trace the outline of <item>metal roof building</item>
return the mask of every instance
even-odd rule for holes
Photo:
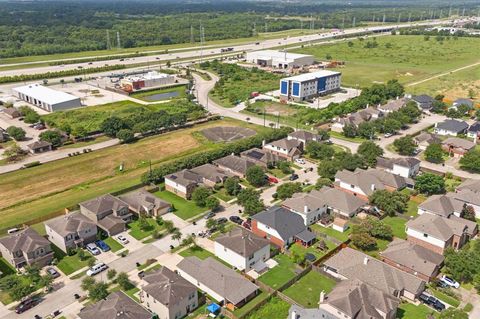
[[[284,69],[291,67],[298,67],[310,65],[314,64],[314,57],[311,55],[298,54],[272,50],[263,50],[259,51],[247,52],[246,57],[247,62],[254,63],[263,66],[267,66]]]
[[[78,107],[82,106],[80,98],[70,94],[43,86],[37,83],[38,84],[31,84],[19,87],[13,88],[14,95],[20,99],[44,110],[50,112]]]

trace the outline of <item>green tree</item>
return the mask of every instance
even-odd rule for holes
[[[36,123],[40,121],[41,118],[37,112],[28,106],[21,106],[19,109],[20,112],[24,118],[24,122],[30,124]]]
[[[45,291],[47,292],[51,291],[54,279],[51,274],[47,274],[43,276],[42,275],[39,282],[40,286],[44,287]]]
[[[13,126],[11,126],[7,128],[6,131],[10,137],[17,141],[20,141],[24,139],[26,135],[26,131],[21,128]]]
[[[138,219],[138,225],[141,231],[147,231],[151,229],[151,225],[148,222],[146,217],[142,214],[141,213]]]
[[[94,286],[96,282],[94,278],[88,276],[84,278],[81,283],[81,289],[84,291],[88,291]]]
[[[277,168],[281,170],[283,174],[289,174],[293,173],[293,171],[290,166],[290,162],[284,161],[279,161],[277,164]]]
[[[207,229],[211,229],[217,226],[217,221],[215,219],[211,218],[207,220],[206,225]]]
[[[470,205],[464,204],[461,214],[461,217],[468,220],[475,222],[476,222],[476,216],[474,208]]]
[[[453,307],[451,307],[443,311],[438,315],[438,319],[467,319],[469,318],[468,313],[467,314],[464,310],[455,308]]]
[[[357,131],[357,135],[361,137],[366,139],[371,140],[375,137],[376,129],[374,124],[370,122],[362,122],[358,127]]]
[[[395,140],[393,144],[397,151],[400,155],[410,156],[415,154],[416,149],[416,145],[412,137],[408,135],[407,136],[401,137]]]
[[[201,207],[205,207],[206,205],[207,198],[211,195],[211,193],[210,189],[207,188],[202,186],[200,186],[194,189],[191,197],[194,202],[199,206]]]
[[[302,184],[297,182],[293,183],[288,182],[278,186],[277,191],[277,195],[279,199],[284,200],[288,198],[290,198],[296,193],[300,193],[302,190]]]
[[[172,240],[176,240],[180,242],[180,241],[182,237],[182,233],[177,229],[172,233],[171,239],[172,237]]]
[[[11,288],[8,293],[15,300],[20,300],[28,296],[34,292],[36,290],[35,287],[26,281],[20,281],[19,283]]]
[[[330,135],[329,131],[323,129],[319,129],[317,132],[317,133],[320,138],[320,140],[324,141],[330,139]]]
[[[445,181],[441,176],[430,173],[423,173],[416,178],[415,185],[415,189],[422,193],[429,195],[445,193]]]
[[[117,132],[116,137],[123,143],[130,143],[134,141],[135,140],[135,136],[133,131],[130,129],[122,129]]]
[[[126,121],[120,118],[113,116],[112,116],[103,121],[101,125],[101,129],[107,136],[112,137],[116,137],[116,135],[120,130],[129,128],[129,126]]]
[[[175,228],[174,223],[172,221],[168,220],[164,220],[164,226],[168,233],[172,233]]]
[[[109,294],[108,288],[108,284],[103,282],[98,282],[93,285],[88,291],[89,297],[94,301],[98,301],[106,298]]]
[[[89,258],[87,261],[88,268],[89,267],[93,267],[95,265],[96,261],[96,259],[94,258]]]
[[[113,269],[109,269],[107,272],[107,278],[108,280],[112,280],[116,277],[117,273],[117,271],[116,270],[112,268]]]
[[[358,149],[357,153],[362,157],[363,157],[364,161],[369,167],[374,167],[376,164],[376,158],[383,155],[383,149],[372,141],[366,141],[361,144]]]
[[[86,255],[85,251],[82,249],[78,249],[77,256],[81,261],[83,261],[89,257],[90,256]]]
[[[377,244],[376,245],[376,240],[372,236],[365,232],[358,232],[356,233],[352,233],[351,237],[350,237],[353,244],[360,249],[367,251],[375,249]]]
[[[264,204],[262,200],[260,198],[260,193],[255,190],[250,188],[246,188],[241,191],[237,196],[238,200],[238,204],[242,206],[244,208],[244,212],[250,215],[256,214],[264,209]]]
[[[78,125],[74,127],[71,133],[74,137],[76,140],[80,141],[84,139],[88,134],[88,132],[83,125]]]
[[[229,177],[225,180],[224,185],[225,189],[227,194],[232,196],[236,196],[241,190],[242,188],[240,184],[239,179],[236,177]]]
[[[438,143],[433,143],[429,145],[428,145],[424,153],[425,157],[426,160],[433,163],[440,163],[444,162],[443,155],[444,157],[444,152],[440,144]]]
[[[346,124],[343,128],[343,135],[347,137],[352,138],[356,137],[358,133],[357,134],[357,130],[356,126],[350,124]]]
[[[263,170],[260,166],[255,165],[250,167],[249,167],[246,172],[246,178],[249,183],[255,187],[260,187],[266,184],[267,183],[267,179],[265,174]]]
[[[384,190],[376,190],[369,198],[370,203],[376,206],[390,216],[393,216],[398,213],[402,213],[406,211],[408,205],[409,197],[408,195],[395,191],[396,192],[391,192]]]
[[[218,199],[217,198],[213,196],[209,196],[205,201],[205,206],[209,209],[213,211],[215,211],[220,207],[220,203]]]
[[[342,164],[337,160],[329,160],[331,161],[322,162],[318,167],[318,172],[319,176],[323,178],[327,178],[333,180],[338,170],[342,169]]]
[[[122,290],[127,290],[131,289],[133,285],[130,280],[127,273],[123,272],[119,272],[121,273],[118,273],[116,280],[115,280],[117,284],[121,287]]]
[[[62,145],[62,136],[59,131],[55,130],[49,130],[42,132],[39,136],[39,138],[41,141],[45,141],[51,143],[54,147],[58,147]]]
[[[465,154],[459,161],[460,165],[463,170],[466,170],[471,172],[480,173],[480,151],[475,149],[473,149]]]
[[[314,188],[318,190],[325,186],[330,186],[332,185],[332,181],[330,179],[326,178],[319,178],[316,183]]]
[[[395,119],[391,118],[387,118],[383,123],[383,132],[393,134],[400,130],[402,126],[402,123],[399,121]]]
[[[312,141],[307,144],[306,149],[307,153],[313,158],[322,160],[331,159],[333,156],[335,152],[334,148],[331,146],[326,144],[313,141]]]

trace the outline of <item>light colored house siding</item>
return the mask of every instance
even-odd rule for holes
[[[363,190],[357,186],[346,183],[338,179],[335,180],[340,182],[339,183],[340,188],[342,188],[346,190],[360,195],[367,196]]]
[[[282,240],[282,239],[278,232],[274,229],[257,221],[257,226],[258,230],[262,231],[268,234],[269,236],[274,237],[280,240]],[[285,245],[287,245],[293,242],[293,238],[289,238],[285,243]]]
[[[446,242],[440,239],[433,237],[428,234],[425,234],[416,230],[407,227],[406,232],[408,236],[411,236],[421,241],[423,241],[427,243],[441,248],[444,249],[446,245]]]
[[[288,150],[283,148],[277,147],[270,144],[267,144],[263,147],[266,149],[272,151],[281,155],[287,156],[288,154]]]
[[[219,243],[215,241],[215,255],[229,264],[233,266],[242,271],[247,272],[254,268],[259,262],[263,262],[269,259],[270,255],[270,245],[267,245],[254,253],[253,255],[245,257],[225,247]]]
[[[194,311],[198,306],[198,294],[196,291],[191,299],[187,298],[183,299],[179,303],[175,304],[165,305],[161,303],[151,296],[142,290],[141,292],[142,296],[142,305],[154,313],[157,314],[159,319],[179,319],[185,317],[188,313]]]
[[[307,226],[311,225],[317,222],[323,214],[326,214],[327,208],[328,207],[324,206],[316,210],[306,212],[299,212],[294,210],[287,207],[284,207],[290,210],[291,212],[296,214],[300,216],[304,220],[304,224]]]
[[[196,279],[180,269],[178,269],[178,273],[185,279],[198,288],[209,295],[217,301],[219,302],[223,302],[224,300],[223,296],[222,296],[202,283],[201,283]]]

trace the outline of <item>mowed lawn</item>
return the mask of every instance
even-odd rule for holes
[[[428,78],[430,76],[471,64],[479,60],[480,38],[462,38],[446,40],[438,43],[433,36],[426,42],[423,36],[382,36],[376,38],[377,47],[371,48],[365,48],[367,42],[373,43],[374,35],[364,40],[347,40],[339,44],[321,45],[294,50],[299,53],[312,54],[319,60],[326,60],[328,55],[333,60],[346,61],[346,65],[337,69],[342,73],[342,83],[348,86],[368,86],[376,82],[385,82],[391,79],[397,79],[403,83],[409,83]],[[353,45],[349,46],[350,41]]]
[[[166,190],[155,192],[154,195],[168,202],[173,205],[173,213],[179,217],[185,220],[193,217],[207,210],[207,208],[203,208],[196,205],[193,201],[184,199]]]
[[[287,318],[289,309],[291,304],[289,304],[278,297],[272,297],[267,303],[258,309],[252,312],[245,318],[248,319],[282,319]]]
[[[287,256],[283,254],[280,254],[272,258],[279,264],[266,272],[266,273],[259,277],[259,280],[264,283],[275,289],[279,288],[290,280],[295,277],[295,270],[296,266],[291,259]]]
[[[115,146],[74,157],[56,161],[28,169],[2,174],[0,178],[0,215],[2,219],[2,228],[13,226],[53,212],[59,211],[100,195],[121,190],[139,183],[142,174],[148,170],[148,161],[152,160],[153,165],[217,147],[213,142],[203,144],[191,134],[207,127],[224,125],[231,126],[247,126],[244,123],[230,119],[220,121],[215,121],[185,129],[144,139],[132,144]],[[118,168],[123,162],[124,172],[118,172]],[[247,125],[255,130],[264,129],[253,125]]]
[[[393,232],[393,236],[398,238],[405,239],[406,239],[407,236],[405,230],[405,225],[407,221],[407,219],[400,217],[391,217],[389,216],[385,218],[384,217],[383,222],[391,227]]]
[[[426,318],[430,314],[436,314],[436,312],[432,309],[422,304],[421,304],[417,306],[413,304],[409,303],[402,303],[399,307],[397,311],[397,318],[400,319],[421,319]]]
[[[307,308],[314,308],[318,307],[319,298],[322,291],[327,294],[331,291],[336,284],[336,282],[332,279],[323,275],[316,271],[312,270],[291,286],[282,292],[302,305]]]

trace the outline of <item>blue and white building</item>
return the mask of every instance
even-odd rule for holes
[[[323,70],[316,72],[303,74],[286,78],[280,80],[280,98],[283,100],[287,100],[302,101],[333,92],[340,89],[341,83],[341,72]]]

